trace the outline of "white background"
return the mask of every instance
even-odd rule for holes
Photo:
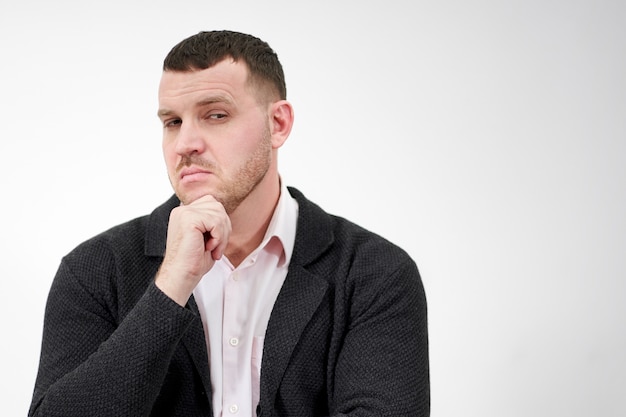
[[[0,277],[0,319],[2,323],[0,415],[26,415],[36,375],[46,295],[61,257],[82,241],[118,223],[149,212],[171,194],[161,155],[156,96],[162,59],[176,42],[201,30],[230,29],[256,34],[277,50],[286,72],[289,98],[296,110],[296,125],[278,163],[286,180],[330,212],[343,215],[401,245],[417,260],[429,300],[432,417],[626,416],[625,268],[626,264],[626,2],[614,0],[424,1],[183,1],[2,1],[0,8],[0,176],[2,180],[2,217]]]

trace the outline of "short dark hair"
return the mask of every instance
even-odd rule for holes
[[[280,99],[286,99],[286,87],[283,69],[276,54],[267,43],[251,35],[232,31],[221,30],[223,31],[204,31],[185,39],[172,48],[164,60],[163,71],[179,71],[183,72],[206,69],[220,62],[230,56],[236,63],[241,59],[247,65],[251,82],[260,86],[269,86],[276,91]]]

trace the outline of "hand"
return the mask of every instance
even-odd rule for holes
[[[211,196],[204,196],[187,205],[182,205],[172,210],[169,221],[165,255],[164,260],[157,274],[155,283],[165,294],[182,306],[186,304],[194,289],[203,276],[212,268],[216,260],[220,259],[226,249],[231,230],[230,220],[222,204]]]

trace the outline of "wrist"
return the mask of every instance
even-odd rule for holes
[[[187,303],[193,291],[194,286],[184,284],[185,280],[173,279],[171,273],[163,268],[161,268],[157,273],[155,280],[155,285],[167,296],[178,304],[184,307]]]

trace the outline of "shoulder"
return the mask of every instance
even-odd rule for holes
[[[300,208],[296,238],[296,248],[292,257],[293,269],[303,268],[311,275],[322,281],[326,282],[330,297],[337,312],[343,311],[352,319],[359,317],[373,317],[378,314],[385,315],[385,311],[393,311],[421,322],[426,317],[426,298],[423,283],[416,263],[406,251],[378,234],[339,216],[328,214],[320,208],[304,198],[301,194],[295,193],[294,197],[298,200]]]
[[[118,304],[116,300],[119,293],[127,290],[129,272],[129,266],[136,264],[145,264],[146,260],[144,256],[144,233],[149,216],[143,216],[111,228],[83,242],[66,255],[62,260],[54,280],[53,287],[65,295],[79,292],[98,300],[101,305],[108,305],[111,310]]]
[[[125,254],[129,255],[137,252],[141,252],[143,248],[143,244],[148,216],[142,216],[111,228],[81,243],[68,254],[64,259],[73,263],[80,262],[98,262],[103,260],[103,257]]]
[[[55,288],[78,288],[107,303],[114,303],[116,294],[129,300],[133,300],[140,295],[152,279],[162,260],[162,252],[160,248],[165,246],[167,222],[171,208],[175,203],[171,198],[168,202],[154,210],[151,214],[138,217],[113,227],[81,243],[63,258],[54,281]]]
[[[411,275],[419,276],[415,263],[406,251],[387,239],[345,218],[328,213],[312,202],[296,189],[290,188],[291,195],[298,201],[300,207],[296,237],[296,248],[293,254],[298,254],[297,261],[315,268],[322,268],[325,275],[333,271],[343,271],[347,274],[355,274],[361,276],[389,276],[399,269],[409,270]]]
[[[150,253],[152,247],[158,247],[162,241],[164,249],[169,212],[177,203],[177,199],[173,197],[157,208],[150,215],[144,215],[114,226],[83,242],[67,255],[64,259],[76,262],[95,262],[105,260],[100,258],[112,257],[116,258],[129,257],[135,257]],[[157,255],[163,255],[157,251]]]

